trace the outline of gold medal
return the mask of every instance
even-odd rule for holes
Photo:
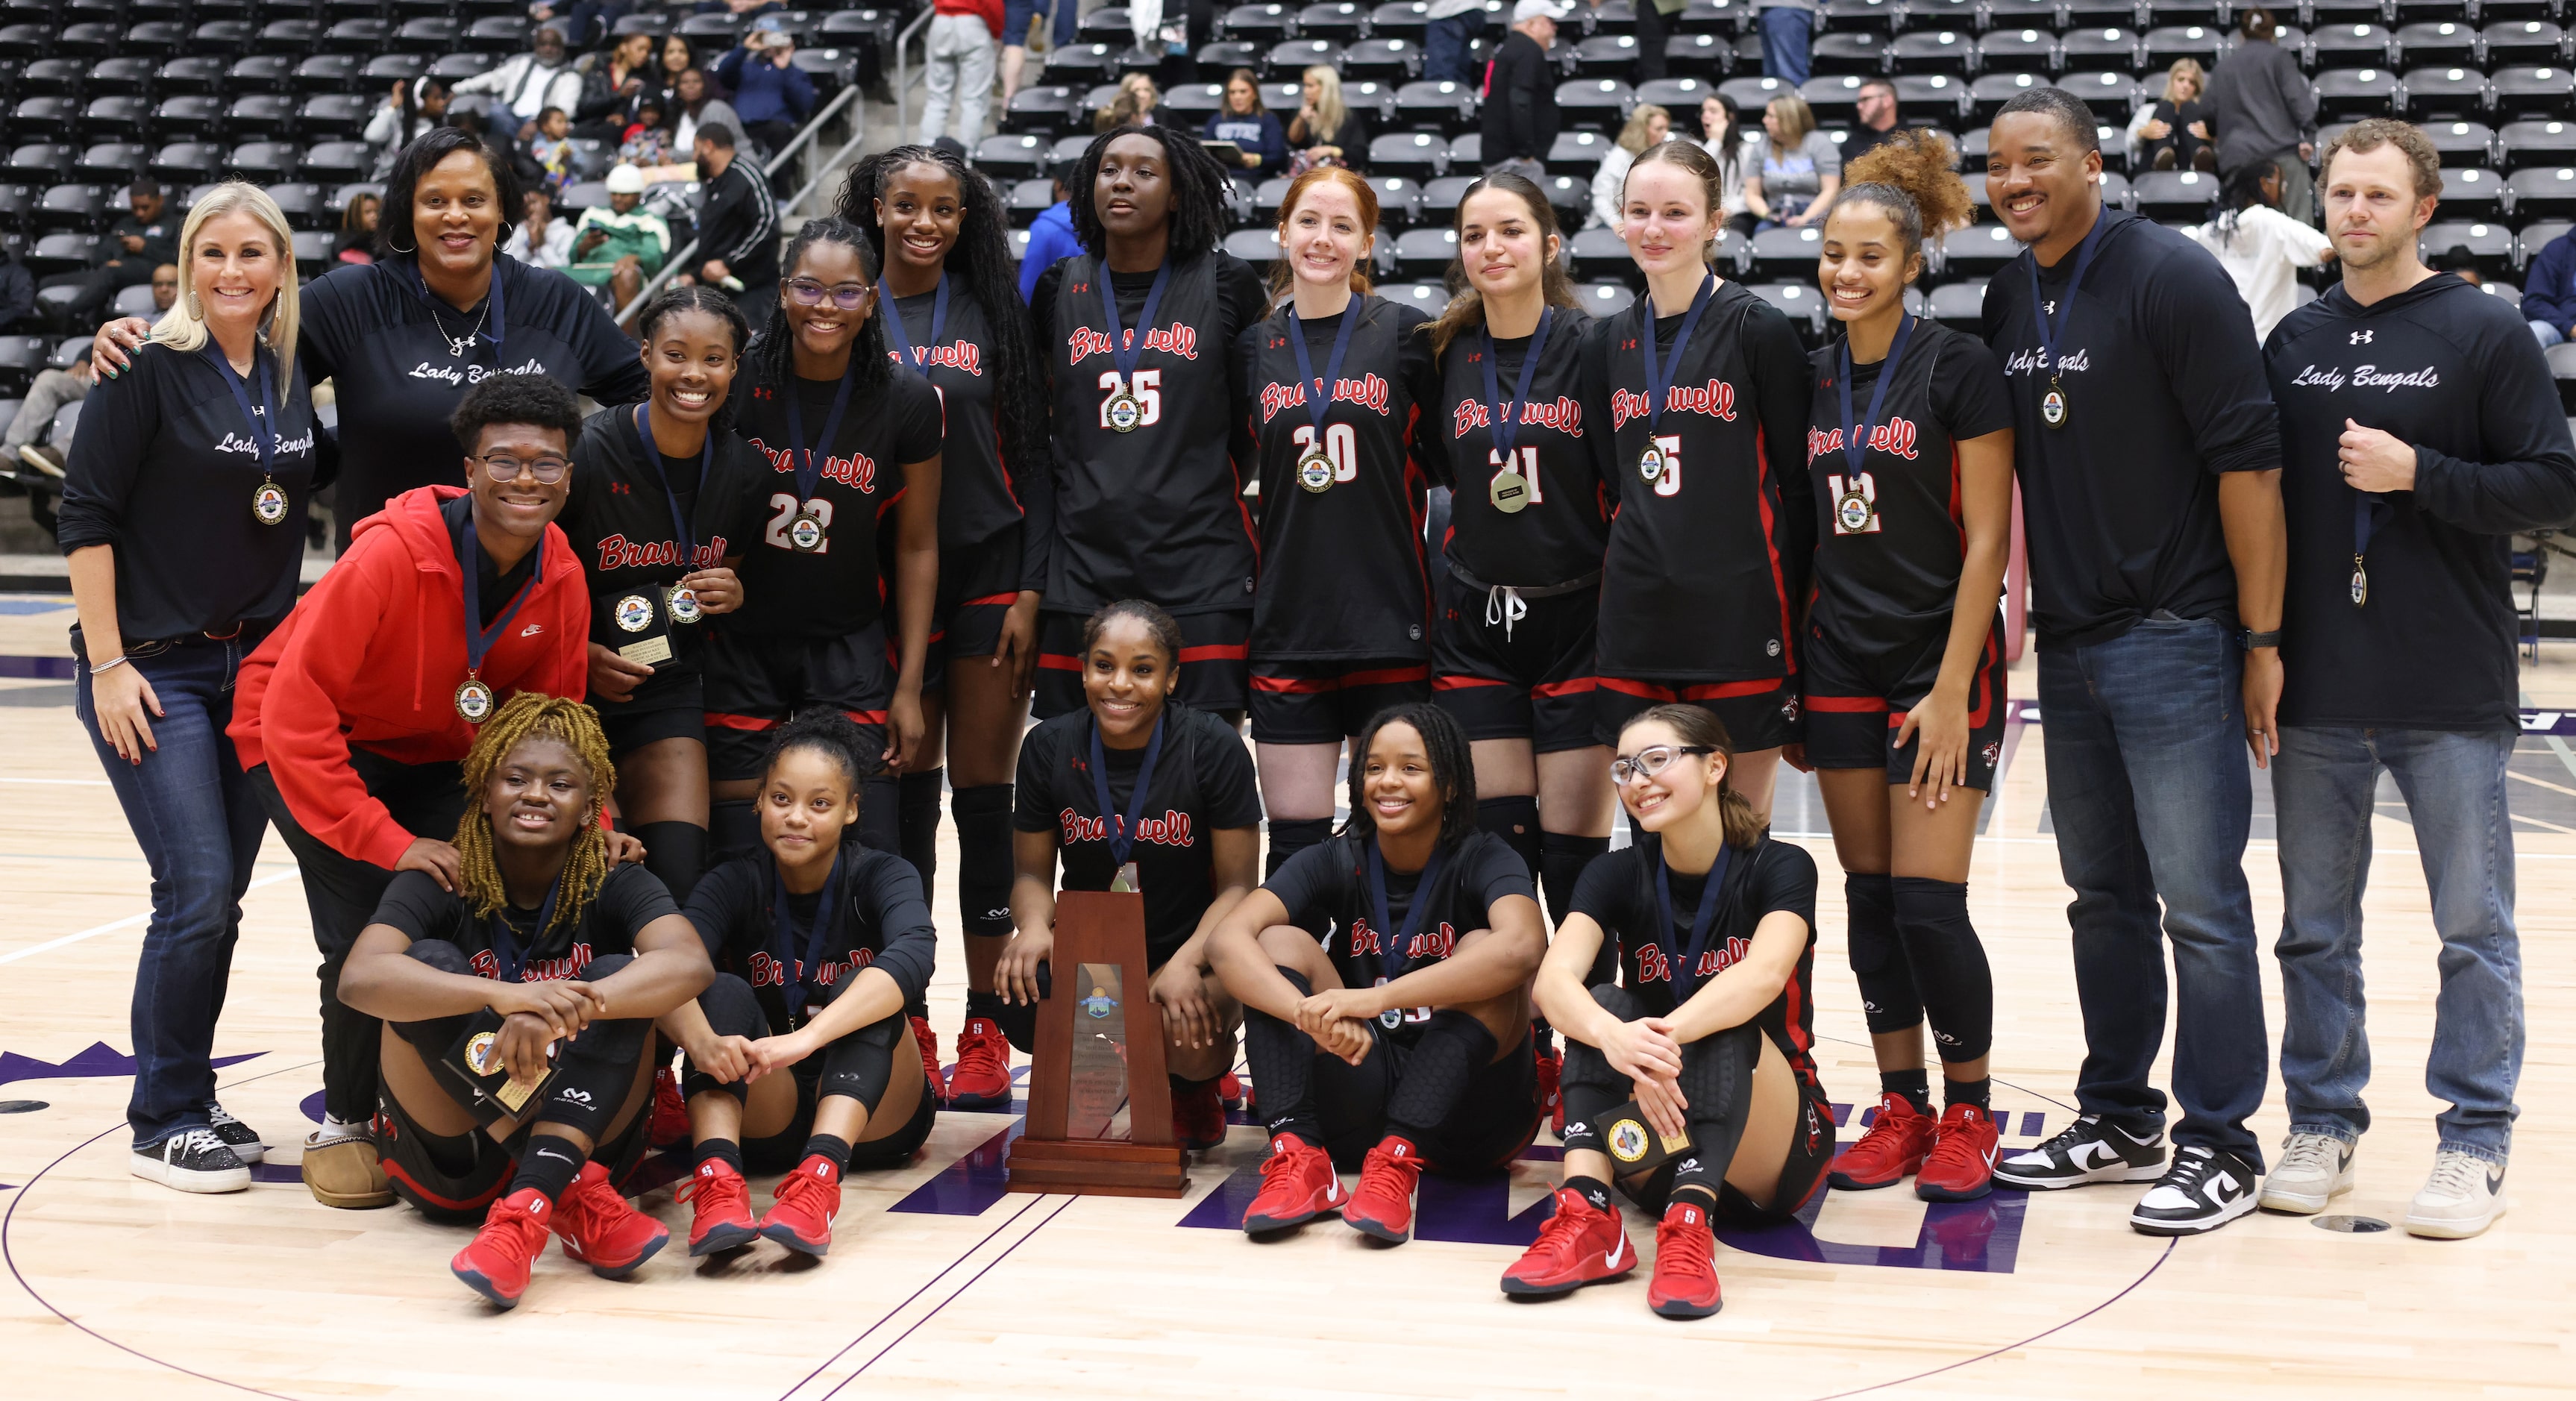
[[[1639,475],[1644,482],[1653,483],[1659,480],[1666,470],[1667,456],[1660,446],[1650,443],[1639,455]]]
[[[667,611],[672,621],[677,624],[692,624],[699,620],[703,613],[702,606],[693,590],[680,586],[673,586],[667,596]]]
[[[283,522],[287,516],[289,505],[287,494],[273,479],[265,479],[254,491],[252,498],[252,512],[256,521],[264,526],[274,526]]]
[[[1309,493],[1320,494],[1330,489],[1333,484],[1335,471],[1329,457],[1321,447],[1308,449],[1298,460],[1296,474],[1300,486]]]
[[[790,524],[787,533],[791,544],[796,551],[806,553],[820,553],[827,541],[827,533],[823,524],[819,507],[809,501],[799,512]]]
[[[643,594],[630,594],[619,599],[613,611],[614,622],[620,630],[631,633],[640,633],[650,627],[654,619],[654,611],[651,601]]]
[[[1858,483],[1846,487],[1837,497],[1835,507],[1835,519],[1839,533],[1847,534],[1870,533],[1877,529],[1874,504]]]
[[[2349,583],[2350,602],[2357,609],[2365,606],[2368,598],[2368,582],[2363,557],[2357,554],[2353,561],[2353,570]]]
[[[470,675],[467,681],[459,685],[454,694],[454,704],[459,715],[471,724],[480,724],[491,715],[495,707],[494,695],[491,688]]]
[[[1489,498],[1494,508],[1506,514],[1517,514],[1527,507],[1530,497],[1528,480],[1516,471],[1506,468],[1497,473],[1490,481]]]
[[[1138,864],[1132,860],[1120,865],[1109,887],[1111,893],[1137,893],[1141,891]]]
[[[1135,396],[1122,388],[1111,394],[1106,404],[1106,417],[1110,427],[1121,434],[1130,433],[1141,425],[1143,417],[1142,406]]]
[[[2053,383],[2044,395],[2041,404],[2041,415],[2045,423],[2052,428],[2064,427],[2069,417],[2069,402],[2061,388]]]

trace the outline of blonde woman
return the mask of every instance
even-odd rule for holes
[[[1095,115],[1095,131],[1104,132],[1128,125],[1145,126],[1156,125],[1152,114],[1159,101],[1159,92],[1151,77],[1141,72],[1132,72],[1123,77],[1112,103]]]
[[[1303,70],[1301,91],[1302,105],[1286,131],[1292,159],[1289,173],[1293,176],[1320,165],[1338,165],[1354,169],[1365,168],[1370,134],[1363,116],[1345,104],[1338,72],[1330,66],[1318,65]]]
[[[1759,227],[1802,227],[1816,220],[1831,204],[1841,185],[1841,157],[1835,144],[1818,127],[1811,108],[1800,96],[1784,95],[1769,102],[1763,118],[1764,133],[1748,149],[1744,188],[1746,207],[1760,222]]]
[[[2206,90],[2206,74],[2199,61],[2183,57],[2170,67],[2162,96],[2135,111],[2126,131],[2131,157],[2138,169],[2215,171],[2216,163],[2203,95]]]
[[[281,209],[255,185],[228,181],[198,201],[181,232],[177,299],[121,373],[95,384],[68,459],[59,530],[76,601],[77,711],[150,865],[154,894],[131,1005],[136,1068],[129,1108],[135,1175],[192,1193],[246,1190],[265,1145],[218,1104],[209,1053],[239,929],[239,905],[267,824],[226,732],[241,661],[293,605],[317,456],[309,387],[297,367],[298,293],[290,230]]]
[[[1640,153],[1671,138],[1671,116],[1668,110],[1656,104],[1640,104],[1624,125],[1614,146],[1604,157],[1592,181],[1592,213],[1587,227],[1618,227],[1622,219],[1622,188],[1629,169]]]

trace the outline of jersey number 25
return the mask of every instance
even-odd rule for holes
[[[1161,373],[1160,369],[1140,369],[1133,376],[1132,392],[1142,412],[1136,427],[1158,425],[1162,416]],[[1114,370],[1101,374],[1098,387],[1103,394],[1099,412],[1099,426],[1104,429],[1112,428],[1109,416],[1110,397],[1119,389],[1120,377]]]

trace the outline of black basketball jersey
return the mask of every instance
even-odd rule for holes
[[[710,430],[713,455],[669,462],[639,434],[640,405],[603,409],[588,419],[572,455],[571,486],[558,522],[586,572],[591,600],[590,640],[613,650],[664,638],[673,653],[637,691],[676,683],[697,672],[704,621],[675,624],[668,608],[667,593],[684,575],[743,555],[758,529],[765,463],[751,446],[731,434]],[[674,496],[693,534],[693,552],[684,549],[676,534]]]
[[[1262,818],[1254,770],[1239,735],[1216,716],[1170,701],[1161,718],[1163,737],[1131,851],[1144,897],[1148,964],[1157,968],[1191,937],[1214,896],[1212,869],[1214,831],[1256,827]],[[1061,889],[1107,891],[1117,873],[1091,764],[1092,714],[1085,708],[1049,719],[1030,731],[1022,743],[1017,773],[1014,826],[1020,832],[1054,831],[1058,837]],[[1123,819],[1132,799],[1145,751],[1103,749],[1112,805]]]
[[[1806,428],[1807,368],[1798,335],[1783,314],[1738,284],[1719,281],[1676,366],[1668,364],[1684,316],[1660,317],[1655,324],[1659,363],[1670,375],[1661,414],[1652,421],[1642,339],[1652,300],[1644,297],[1602,326],[1587,354],[1586,394],[1607,422],[1595,439],[1600,471],[1617,501],[1603,568],[1598,660],[1604,676],[1690,681],[1766,680],[1795,671],[1795,616],[1805,597],[1814,526],[1798,444]],[[1650,445],[1655,448],[1653,479],[1642,476]]]
[[[790,389],[755,381],[742,389],[736,431],[768,459],[770,469],[760,495],[761,528],[740,565],[745,604],[724,623],[753,634],[814,638],[848,636],[878,621],[886,595],[878,563],[879,527],[904,490],[903,464],[935,458],[941,452],[944,424],[940,394],[920,374],[895,366],[891,381],[875,394],[853,393],[830,445],[815,444],[820,460],[813,493],[825,534],[819,549],[796,549],[791,531],[800,511],[798,469],[801,465],[783,392],[799,393],[803,432],[821,437],[839,384],[791,377]]]
[[[1014,301],[998,330],[962,279],[948,280],[949,302],[934,345],[930,342],[938,298],[935,292],[891,301],[892,314],[900,318],[911,354],[909,364],[941,392],[946,415],[940,489],[940,545],[945,550],[978,544],[1021,520],[1024,513],[1009,465],[1003,459],[999,435],[996,336],[1029,334],[1025,307]],[[907,364],[888,337],[890,357]]]
[[[2014,426],[2006,382],[1992,351],[1976,337],[1930,320],[1916,320],[1864,452],[1862,470],[1854,476],[1848,458],[1840,378],[1842,342],[1818,350],[1810,357],[1813,388],[1805,455],[1814,498],[1816,595],[1811,617],[1816,628],[1864,656],[1923,646],[1947,632],[1955,605],[1965,546],[1956,443]],[[1854,417],[1867,413],[1884,361],[1854,367],[1850,395]]]
[[[1256,274],[1229,254],[1209,253],[1173,263],[1151,326],[1138,326],[1153,278],[1149,273],[1111,275],[1121,333],[1140,346],[1131,392],[1139,418],[1129,432],[1111,427],[1110,408],[1119,380],[1100,291],[1103,266],[1086,253],[1070,257],[1045,273],[1037,296],[1052,387],[1054,545],[1044,608],[1086,614],[1118,598],[1146,598],[1177,614],[1247,610],[1253,605],[1257,545],[1242,489],[1251,446],[1241,440],[1229,363],[1233,341],[1266,307]]]
[[[1501,838],[1477,829],[1440,855],[1434,879],[1426,886],[1422,872],[1385,871],[1388,927],[1382,927],[1372,896],[1369,858],[1375,834],[1344,832],[1294,855],[1263,885],[1287,907],[1291,923],[1307,929],[1328,929],[1326,950],[1347,987],[1371,987],[1447,959],[1460,936],[1493,926],[1492,905],[1513,894],[1536,899],[1535,886],[1524,863]],[[1410,1043],[1433,1008],[1404,1009],[1390,1032]],[[1416,919],[1411,912],[1423,901],[1430,902]],[[1410,928],[1401,948],[1389,947]]]
[[[570,923],[544,928],[549,911],[507,905],[486,918],[475,916],[463,895],[443,890],[428,872],[406,871],[395,874],[368,923],[392,926],[414,942],[433,939],[449,942],[465,953],[475,974],[489,979],[531,982],[581,978],[595,957],[633,953],[635,936],[656,919],[680,913],[662,882],[639,863],[611,867],[590,903]]]
[[[832,880],[811,895],[786,892],[767,853],[737,858],[708,871],[693,890],[686,911],[718,970],[733,973],[750,985],[773,1030],[783,1032],[801,1021],[810,1008],[828,1004],[850,980],[869,967],[883,968],[903,992],[907,1007],[919,998],[934,969],[936,934],[918,876],[906,860],[843,841]]]
[[[1425,658],[1430,594],[1424,555],[1423,514],[1433,444],[1427,419],[1438,410],[1438,385],[1420,311],[1373,297],[1353,300],[1351,312],[1301,323],[1315,376],[1324,377],[1344,316],[1358,315],[1318,441],[1310,403],[1314,390],[1303,378],[1289,335],[1296,334],[1285,306],[1236,342],[1239,381],[1251,406],[1250,430],[1259,448],[1261,567],[1250,648],[1255,659]],[[1320,491],[1309,486],[1300,472],[1301,457],[1320,444],[1332,469]]]
[[[1447,481],[1455,488],[1446,557],[1477,584],[1536,588],[1568,582],[1600,572],[1608,530],[1610,505],[1586,435],[1607,431],[1595,418],[1587,423],[1581,388],[1582,340],[1591,332],[1583,313],[1558,307],[1546,313],[1550,331],[1513,435],[1513,462],[1506,465],[1492,443],[1492,415],[1484,375],[1488,341],[1481,330],[1465,332],[1450,343],[1442,357],[1441,434]],[[1533,337],[1492,340],[1498,402],[1511,397]],[[1494,481],[1507,467],[1521,479],[1526,505],[1509,513],[1493,504]]]

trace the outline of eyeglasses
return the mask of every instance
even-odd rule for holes
[[[1637,777],[1653,777],[1668,768],[1676,758],[1686,755],[1705,755],[1715,753],[1715,747],[1700,745],[1680,746],[1651,746],[1634,755],[1616,757],[1608,767],[1614,788],[1622,788]]]
[[[836,307],[843,310],[856,310],[865,303],[870,289],[863,284],[847,283],[827,288],[817,280],[798,278],[787,283],[790,294],[798,304],[809,307],[819,305],[827,296]]]
[[[570,463],[562,457],[542,457],[528,462],[505,453],[494,453],[477,457],[496,483],[505,483],[517,480],[523,471],[533,476],[538,483],[551,485],[560,482],[570,469]]]

